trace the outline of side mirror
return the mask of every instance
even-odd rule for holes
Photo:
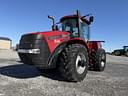
[[[89,21],[90,23],[94,21],[94,17],[92,15],[89,19]]]

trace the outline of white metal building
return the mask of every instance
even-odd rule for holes
[[[6,37],[0,37],[0,49],[11,49],[12,44],[12,40]]]

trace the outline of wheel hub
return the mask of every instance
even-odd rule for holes
[[[101,59],[102,59],[101,63],[101,67],[104,67],[105,65],[104,59],[105,61],[105,55],[102,55]]]
[[[104,61],[101,61],[101,66],[104,67],[105,63]]]
[[[84,55],[85,54],[79,54],[76,59],[76,67],[77,73],[81,74],[85,71],[86,67],[86,59]]]

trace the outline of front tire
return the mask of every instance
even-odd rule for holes
[[[29,54],[18,53],[20,60],[25,64],[26,64],[32,65],[33,64],[31,60],[29,59],[27,55]]]
[[[59,70],[62,76],[68,80],[71,81],[82,81],[85,77],[87,73],[88,67],[88,54],[87,50],[83,45],[79,44],[72,44],[68,46],[61,52],[61,53],[59,57]]]

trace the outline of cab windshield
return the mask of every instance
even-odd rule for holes
[[[127,51],[128,50],[128,46],[124,46],[124,50]]]
[[[74,19],[66,19],[62,21],[62,31],[70,32],[72,36],[73,35],[74,37],[78,36],[78,28],[77,19],[73,18]]]
[[[79,23],[78,22],[78,18],[67,18],[69,19],[64,19],[61,23],[62,31],[65,31],[70,33],[70,36],[74,38],[75,37],[80,37],[84,39],[85,40],[89,40],[90,39],[89,34],[89,25],[85,22],[81,20],[80,22],[80,26],[78,25]]]

